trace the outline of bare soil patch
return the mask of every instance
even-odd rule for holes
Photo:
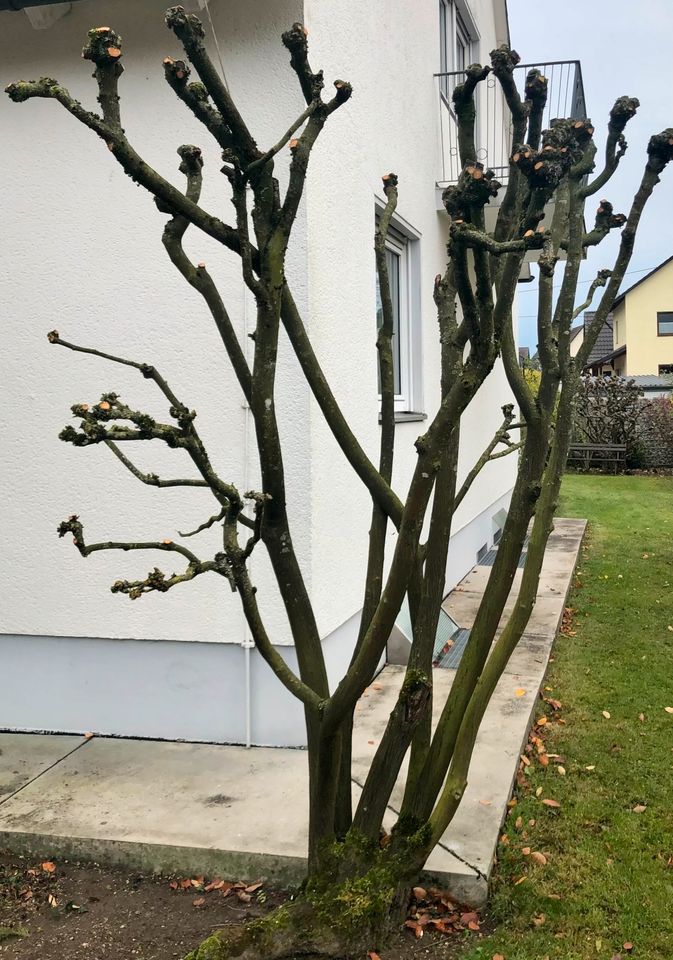
[[[147,876],[121,868],[46,859],[35,861],[0,852],[0,957],[11,960],[118,960],[180,960],[202,940],[223,925],[241,923],[264,914],[283,900],[285,895],[269,889],[264,883],[246,885],[205,877]],[[449,960],[459,957],[467,943],[474,945],[483,932],[466,931],[447,935],[428,930],[418,939],[411,930],[403,932],[380,955],[380,960]]]

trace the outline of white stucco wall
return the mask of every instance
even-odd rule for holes
[[[7,633],[184,640],[241,640],[243,620],[238,600],[221,580],[209,574],[181,589],[131,602],[108,592],[114,579],[141,577],[156,564],[173,569],[173,556],[98,554],[84,562],[70,544],[55,537],[55,525],[73,511],[81,515],[88,540],[162,539],[197,525],[218,509],[213,497],[202,490],[157,489],[140,485],[102,446],[78,449],[56,440],[74,402],[95,402],[103,391],[116,389],[127,402],[166,418],[166,405],[151,384],[121,367],[48,345],[45,332],[56,327],[66,339],[156,364],[185,402],[199,412],[198,424],[218,470],[244,490],[257,485],[254,459],[245,464],[242,396],[205,305],[169,263],[159,240],[166,217],[158,213],[150,197],[125,176],[103,144],[55,103],[41,100],[19,105],[0,97],[5,176],[1,187],[4,237],[13,265],[0,276],[5,342],[3,365],[3,480],[6,547],[0,560],[3,594],[1,630]],[[218,149],[166,84],[161,62],[165,53],[179,55],[179,45],[163,24],[165,0],[83,0],[49,30],[35,32],[23,14],[0,13],[0,58],[3,87],[13,79],[46,75],[58,77],[83,102],[96,106],[90,64],[79,59],[89,26],[110,22],[124,37],[123,116],[128,136],[147,161],[181,186],[176,147],[187,141],[203,146],[205,163],[204,205],[229,221],[232,213]],[[274,142],[302,105],[279,33],[302,15],[299,0],[220,1],[212,5],[231,88],[261,142]],[[303,495],[310,453],[303,441],[308,424],[308,391],[287,357],[279,377],[279,406],[287,447],[289,499],[306,575],[310,579],[309,499]],[[185,243],[194,260],[205,260],[224,291],[227,305],[244,344],[244,295],[238,260],[206,237],[191,230]],[[124,448],[141,467],[164,476],[196,475],[186,456],[156,443]],[[279,643],[290,642],[277,593],[259,552],[254,563],[262,603]],[[304,301],[306,281],[304,223],[300,215],[290,267],[297,299]],[[198,538],[210,555],[217,549],[216,536]]]
[[[444,271],[446,219],[435,208],[435,185],[441,170],[437,89],[433,73],[439,69],[438,6],[436,0],[418,0],[413,5],[376,0],[335,4],[304,0],[314,62],[324,67],[327,80],[340,76],[354,84],[354,95],[346,108],[335,115],[315,148],[307,196],[310,289],[309,314],[316,351],[355,431],[372,458],[377,461],[379,436],[375,336],[374,198],[382,196],[381,175],[393,170],[400,178],[398,212],[420,235],[423,412],[433,416],[439,400],[439,355],[437,325],[432,293],[435,274]],[[320,627],[327,634],[346,618],[361,601],[369,510],[368,497],[328,432],[316,407],[312,404],[311,431],[313,478],[313,575],[316,583],[335,581],[339,588],[315,596]],[[470,469],[502,419],[499,407],[511,398],[501,367],[497,366],[464,419],[460,463],[461,476]],[[478,480],[456,515],[454,529],[459,531],[512,487],[515,464],[506,460],[493,463]],[[404,495],[415,464],[414,440],[428,424],[413,422],[397,424],[395,488]],[[492,0],[470,4],[481,33],[474,55],[485,59],[497,41]],[[474,561],[474,555],[465,561],[458,556],[449,560],[449,579],[455,584]],[[368,43],[363,57],[363,38],[376,37],[376,43]]]
[[[167,555],[99,554],[85,561],[54,529],[72,511],[81,515],[88,539],[162,539],[201,523],[217,506],[202,490],[158,489],[142,486],[102,447],[77,449],[56,440],[73,402],[92,401],[113,388],[134,405],[165,417],[165,406],[146,381],[122,368],[48,345],[45,332],[56,327],[66,339],[156,364],[183,400],[199,412],[198,425],[221,474],[244,490],[257,484],[253,433],[242,397],[201,298],[177,275],[159,243],[164,220],[148,196],[127,179],[101,143],[53,102],[18,104],[0,98],[4,168],[0,201],[9,267],[0,276],[5,348],[2,361],[3,531],[0,656],[12,693],[0,705],[0,728],[86,730],[112,734],[302,744],[301,711],[253,651],[250,659],[251,695],[246,704],[244,623],[238,598],[214,575],[134,603],[108,592],[113,579],[142,577],[153,565],[175,569]],[[438,67],[437,0],[397,2],[346,0],[210,0],[230,87],[261,144],[273,143],[303,106],[279,33],[302,15],[310,30],[313,68],[324,67],[327,83],[340,76],[354,83],[354,98],[329,123],[315,151],[288,264],[294,292],[335,393],[369,454],[376,459],[379,432],[375,360],[373,221],[381,174],[393,169],[400,177],[399,213],[420,234],[423,410],[432,416],[438,400],[439,361],[431,282],[444,265],[444,221],[434,208],[439,152],[436,88],[432,74]],[[176,146],[187,141],[203,146],[205,161],[204,205],[230,221],[227,184],[219,172],[219,152],[164,82],[161,58],[180,50],[162,23],[167,0],[82,0],[48,31],[34,31],[23,14],[0,14],[0,81],[53,74],[84,102],[95,107],[95,85],[79,55],[88,27],[110,22],[125,40],[124,125],[139,153],[178,184]],[[361,600],[369,506],[366,495],[332,439],[283,339],[278,391],[295,544],[313,597],[331,677],[338,678],[351,652]],[[491,465],[475,484],[456,519],[446,586],[452,586],[469,568],[513,482],[514,458]],[[253,315],[235,259],[194,230],[185,243],[194,260],[204,260],[220,285],[241,340]],[[461,474],[468,470],[500,422],[499,406],[510,398],[501,368],[497,366],[464,421]],[[281,647],[291,642],[278,592],[260,550],[252,562],[268,632]],[[156,443],[124,448],[141,467],[164,476],[194,475],[187,458]],[[415,462],[413,443],[424,424],[398,425],[395,487],[404,494]],[[473,0],[471,7],[481,33],[478,53],[483,59],[497,40],[491,0]],[[217,549],[217,535],[205,533],[196,541],[207,556]]]

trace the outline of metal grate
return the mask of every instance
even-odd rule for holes
[[[470,629],[466,628],[459,628],[448,643],[434,655],[433,666],[443,669],[457,669],[466,647],[470,634]]]

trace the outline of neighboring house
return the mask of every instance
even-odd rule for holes
[[[605,375],[615,373],[607,357],[612,353],[614,336],[613,323],[613,313],[611,312],[607,317],[599,333],[595,343],[587,359],[585,370],[595,375]],[[583,332],[581,336],[581,341],[583,344],[586,329],[592,324],[596,311],[585,311],[584,315]],[[576,352],[580,349],[581,343],[578,343]]]
[[[572,327],[570,331],[570,353],[571,357],[576,357],[584,341],[584,323],[582,322]]]
[[[530,354],[530,349],[524,346],[518,348],[519,364],[522,368],[526,367],[530,363],[531,359]]]
[[[189,406],[197,410],[202,433],[224,475],[244,490],[258,486],[251,420],[202,301],[168,262],[160,241],[164,218],[89,132],[54,102],[34,101],[18,107],[3,97],[0,108],[5,156],[1,193],[5,266],[0,282],[4,310],[4,450],[0,727],[279,745],[304,744],[302,711],[251,647],[238,596],[206,576],[175,590],[130,602],[109,592],[116,578],[142,576],[162,557],[104,553],[85,560],[56,534],[56,523],[76,511],[92,540],[173,537],[176,529],[192,529],[212,514],[209,495],[195,488],[159,490],[141,485],[101,446],[79,450],[56,440],[74,402],[91,402],[110,389],[153,414],[166,413],[147,382],[113,364],[51,348],[45,334],[55,326],[69,340],[155,364]],[[445,264],[446,218],[433,201],[437,188],[457,177],[455,123],[448,98],[463,68],[509,38],[504,0],[209,0],[208,39],[216,63],[220,50],[229,86],[260,144],[273,144],[305,106],[279,35],[298,19],[309,27],[312,65],[353,83],[355,96],[327,125],[314,152],[287,270],[322,366],[355,432],[373,457],[379,443],[373,226],[381,201],[381,175],[393,169],[400,178],[400,199],[389,246],[399,324],[397,424],[395,488],[404,492],[415,464],[414,440],[438,405],[439,360],[432,280]],[[124,74],[120,85],[124,126],[137,151],[178,184],[176,146],[193,141],[205,150],[203,205],[228,218],[231,210],[217,146],[163,81],[162,57],[181,53],[162,21],[167,0],[85,0],[57,6],[0,0],[0,60],[3,83],[44,74],[60,79],[82,103],[96,107],[96,87],[79,55],[89,27],[109,23],[125,38]],[[278,408],[286,450],[288,497],[295,544],[315,606],[332,684],[339,678],[352,653],[361,608],[370,510],[368,496],[334,442],[284,339],[278,378]],[[450,590],[499,534],[515,477],[516,459],[499,459],[482,472],[457,512],[445,585]],[[239,262],[193,228],[184,242],[195,260],[204,259],[219,283],[241,340],[248,350],[254,306],[240,276]],[[464,419],[459,471],[464,477],[501,423],[501,406],[512,398],[499,362]],[[480,157],[506,174],[508,131],[495,83],[481,86],[478,104]],[[253,574],[268,633],[294,668],[297,662],[280,598],[262,552],[253,556]],[[584,116],[579,64],[557,66],[552,110]],[[142,469],[175,476],[177,453],[148,444],[136,452]],[[202,535],[206,549],[218,550],[216,527]]]
[[[630,377],[636,376],[665,377],[673,374],[673,257],[672,255],[635,283],[615,299],[612,311],[612,338],[609,343],[601,339],[600,349],[592,352],[589,363],[592,372],[596,372],[599,365],[616,375]]]

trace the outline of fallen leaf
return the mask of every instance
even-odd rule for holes
[[[669,714],[673,714],[673,706],[668,706],[664,708],[667,713]]]
[[[427,893],[426,889],[420,886],[416,886],[412,890],[414,897],[417,901],[422,900],[427,900]]]
[[[48,861],[41,864],[42,870],[47,873],[51,874],[56,871],[56,867],[55,863],[51,861]]]
[[[530,759],[524,755],[521,755],[520,758],[522,762],[525,766],[530,766]]]
[[[517,688],[515,691],[515,696],[518,697],[522,697],[526,694],[526,690],[522,688]]]
[[[367,741],[369,745],[372,745],[376,742],[373,740],[369,740]]]
[[[639,720],[642,722],[646,721],[645,720],[645,715],[642,713],[640,713],[639,716]]]
[[[548,861],[544,854],[538,851],[534,851],[531,855],[531,860],[542,866],[546,865]]]
[[[478,923],[479,919],[478,915],[475,911],[466,912],[460,915],[461,922],[469,925],[471,923]]]
[[[246,903],[250,903],[252,898],[250,894],[246,893],[246,891],[241,889],[235,889],[236,895],[241,902]]]
[[[258,882],[245,887],[245,893],[251,894],[257,891],[263,886],[263,882]]]
[[[549,756],[543,753],[539,755],[539,760],[540,764],[544,767],[548,767],[549,763]]]
[[[381,960],[380,955],[373,951],[369,951],[367,955],[368,956],[368,960]]]
[[[515,881],[514,885],[516,886],[521,884],[526,881],[527,877],[523,876],[522,876]]]
[[[181,889],[190,889],[192,885],[192,883],[190,879],[186,878],[179,881],[179,886],[180,884]]]
[[[196,898],[193,902],[193,906],[196,907],[200,907],[204,905],[205,903],[205,898],[203,897],[198,897],[200,898]]]
[[[542,800],[543,804],[551,808],[560,808],[560,803],[550,798],[546,798]]]
[[[478,802],[482,805],[487,806],[488,806],[492,805],[492,801],[488,800],[483,800],[483,799]]]
[[[586,770],[590,772],[596,770],[595,765],[589,765],[585,767]]]
[[[190,881],[191,886],[195,887],[199,887],[204,885],[204,876],[198,876],[200,877],[192,878]]]
[[[376,682],[371,685],[373,689],[379,691],[383,689],[383,685],[377,682]]]
[[[516,819],[515,824],[515,828],[516,830],[520,830],[522,828],[523,824],[523,820],[521,816],[520,816]]]
[[[205,892],[210,892],[214,890],[222,889],[224,885],[224,881],[219,879],[215,879],[205,886]]]
[[[547,717],[543,716],[544,717],[540,717],[536,722],[536,725],[541,726],[542,726],[546,725],[548,721]]]
[[[557,771],[560,775],[565,776],[566,774],[566,769],[562,766],[560,765],[557,767]]]
[[[52,894],[48,894],[48,901],[49,905],[53,908],[55,908],[58,906],[58,902],[56,898]]]
[[[639,814],[643,812],[647,809],[647,806],[643,804],[637,804],[632,808],[632,812],[634,812]]]
[[[474,921],[470,921],[468,924],[468,928],[471,930],[476,932],[480,930],[480,927],[478,922]]]
[[[171,889],[176,890],[178,889],[178,884],[176,881],[172,881],[169,885]]]
[[[603,710],[605,711],[602,711],[602,716],[606,719],[611,719],[611,715],[607,710]]]
[[[492,960],[505,960],[504,956],[501,954],[494,954],[492,958]]]
[[[530,827],[534,827],[536,823],[536,821],[535,819],[531,819],[527,822]]]
[[[544,914],[542,914],[533,917],[533,924],[537,927],[541,927],[545,922],[546,918]]]
[[[625,942],[623,945],[623,949],[628,953],[632,952],[634,948],[632,943],[630,942]]]
[[[414,933],[417,939],[421,938],[423,935],[423,929],[421,925],[417,922],[413,920],[406,920],[404,926],[409,929],[413,930]]]
[[[527,856],[531,855],[531,848],[529,847],[523,847],[521,850],[522,855]]]

